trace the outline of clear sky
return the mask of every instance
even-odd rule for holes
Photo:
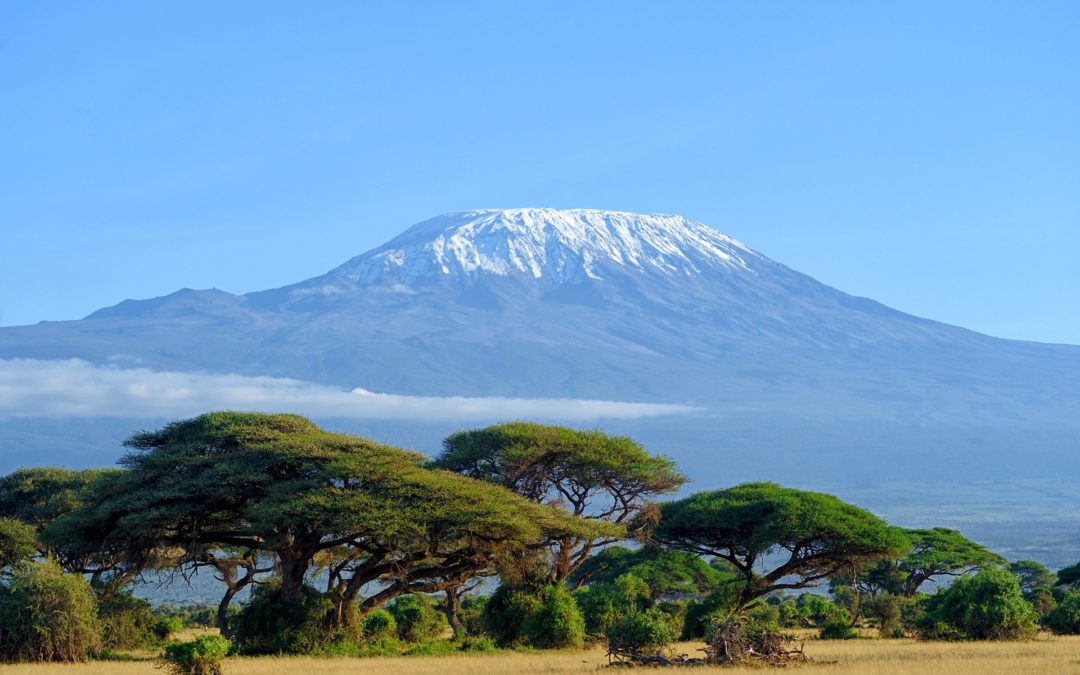
[[[75,318],[128,297],[153,297],[187,286],[243,292],[283,285],[323,272],[425,218],[447,211],[520,206],[583,207],[682,214],[717,227],[771,257],[832,285],[909,312],[1000,336],[1080,344],[1080,2],[545,2],[90,3],[0,3],[0,325]]]

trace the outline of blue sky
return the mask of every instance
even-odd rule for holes
[[[868,296],[903,310],[1003,337],[1080,343],[1080,2],[860,2],[200,3],[37,3],[0,5],[0,325],[79,317],[125,298],[158,296],[186,286],[243,292],[277,286],[318,274],[436,213],[465,209],[522,206],[585,207],[682,214],[707,223],[790,266],[851,293]]]

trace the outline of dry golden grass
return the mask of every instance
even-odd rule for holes
[[[819,662],[810,665],[789,667],[780,672],[800,672],[806,675],[887,675],[917,673],[942,673],[948,675],[1080,674],[1080,637],[1059,637],[1020,643],[922,643],[911,640],[806,641],[806,652]],[[435,657],[318,659],[312,658],[233,658],[226,662],[225,675],[265,675],[284,673],[289,675],[422,674],[448,675],[517,673],[538,674],[595,672],[604,670],[606,660],[601,649],[584,652],[528,653],[505,653]],[[18,665],[0,666],[0,675],[160,675],[153,661],[137,662],[101,662],[73,665]],[[701,668],[688,671],[678,669],[667,672],[719,672],[733,675],[762,674],[770,669],[754,668]],[[700,644],[688,643],[679,645],[680,651],[694,655]],[[638,672],[660,672],[651,669]],[[609,672],[627,672],[620,669]]]

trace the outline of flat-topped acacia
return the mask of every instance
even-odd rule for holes
[[[661,504],[661,520],[653,535],[654,541],[671,548],[724,559],[742,575],[742,589],[737,602],[740,607],[774,590],[805,588],[846,568],[877,558],[902,556],[908,544],[902,533],[867,511],[847,503],[831,495],[788,488],[771,483],[747,483],[728,489],[697,493],[681,500]],[[768,569],[758,571],[763,563]]]
[[[678,490],[687,480],[670,458],[650,453],[629,437],[613,436],[594,430],[577,430],[564,427],[522,422],[514,422],[452,434],[443,441],[443,451],[431,465],[505,487],[534,502],[561,506],[573,515],[623,525],[640,525],[654,517],[651,498]],[[564,582],[587,560],[594,550],[617,541],[623,534],[554,539],[550,542],[553,558],[549,582]]]

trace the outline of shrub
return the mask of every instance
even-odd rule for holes
[[[1031,605],[1023,598],[1016,578],[1007,571],[999,569],[987,569],[975,575],[961,578],[948,587],[927,598],[925,605],[925,614],[918,622],[917,626],[920,636],[926,639],[971,639],[1002,640],[1031,638],[1037,630],[1037,616]]]
[[[447,627],[446,617],[436,608],[434,601],[429,596],[421,594],[402,595],[393,601],[387,608],[392,615],[396,622],[398,636],[401,640],[412,643],[417,643],[436,636]]]
[[[299,603],[289,604],[281,602],[279,586],[275,584],[266,584],[255,587],[249,602],[244,605],[235,620],[235,639],[239,653],[247,655],[285,654],[315,654],[324,651],[334,642],[355,642],[359,640],[358,620],[349,619],[339,633],[331,634],[326,631],[326,618],[333,609],[333,601],[312,589],[306,587]]]
[[[800,614],[809,624],[816,626],[823,626],[827,623],[850,620],[850,615],[847,611],[825,597],[812,593],[803,593],[798,597],[796,604]]]
[[[569,590],[564,585],[548,585],[543,589],[541,601],[537,609],[526,617],[523,627],[523,631],[530,645],[539,648],[579,648],[584,645],[585,631],[585,623],[582,614]]]
[[[838,620],[832,620],[825,623],[820,630],[819,638],[829,640],[845,640],[858,638],[858,631],[846,621]]]
[[[877,628],[881,637],[890,638],[905,637],[913,626],[912,621],[912,613],[918,606],[917,599],[882,592],[877,595],[863,600],[863,608],[867,616],[877,620]]]
[[[467,636],[459,641],[459,648],[461,652],[480,653],[497,651],[497,647],[493,640],[487,636]]]
[[[158,622],[149,603],[142,599],[134,597],[130,591],[114,584],[103,584],[94,587],[98,605],[98,614],[102,625],[104,646],[111,649],[133,649],[148,646],[156,642],[155,628]]]
[[[619,653],[632,652],[642,655],[658,654],[679,637],[679,632],[673,622],[671,615],[655,607],[643,610],[632,611],[616,621],[606,632],[611,651]]]
[[[428,638],[408,647],[405,651],[401,653],[404,656],[444,656],[458,652],[458,645],[447,640],[433,639]]]
[[[172,643],[165,646],[163,658],[164,666],[171,675],[222,675],[222,661],[227,655],[231,645],[228,639],[220,635],[211,634],[202,636],[193,641]]]
[[[1080,634],[1080,591],[1071,591],[1066,594],[1058,605],[1048,613],[1044,619],[1044,625],[1055,633],[1072,635]]]
[[[490,597],[483,610],[483,621],[484,629],[500,647],[513,647],[522,645],[527,640],[523,628],[527,618],[539,609],[542,601],[540,594],[531,589],[502,585]]]
[[[584,617],[586,630],[589,635],[603,635],[621,617],[651,605],[651,601],[649,587],[639,578],[629,573],[620,576],[610,583],[596,584],[575,593],[574,597]]]
[[[363,628],[363,632],[365,640],[370,640],[391,637],[395,637],[397,633],[397,623],[393,615],[388,611],[384,609],[376,609],[367,614],[364,619]]]
[[[180,632],[184,627],[182,619],[177,616],[171,616],[169,617],[162,617],[157,620],[153,627],[153,632],[158,641],[164,642],[172,635]]]
[[[101,648],[101,627],[93,591],[86,579],[82,575],[65,574],[55,562],[49,560],[16,570],[9,584],[0,588],[0,661],[54,661],[69,662],[82,661]]]
[[[724,618],[730,615],[734,608],[734,599],[731,587],[711,593],[700,601],[690,603],[687,607],[683,626],[682,639],[698,639],[706,637],[710,623]]]

